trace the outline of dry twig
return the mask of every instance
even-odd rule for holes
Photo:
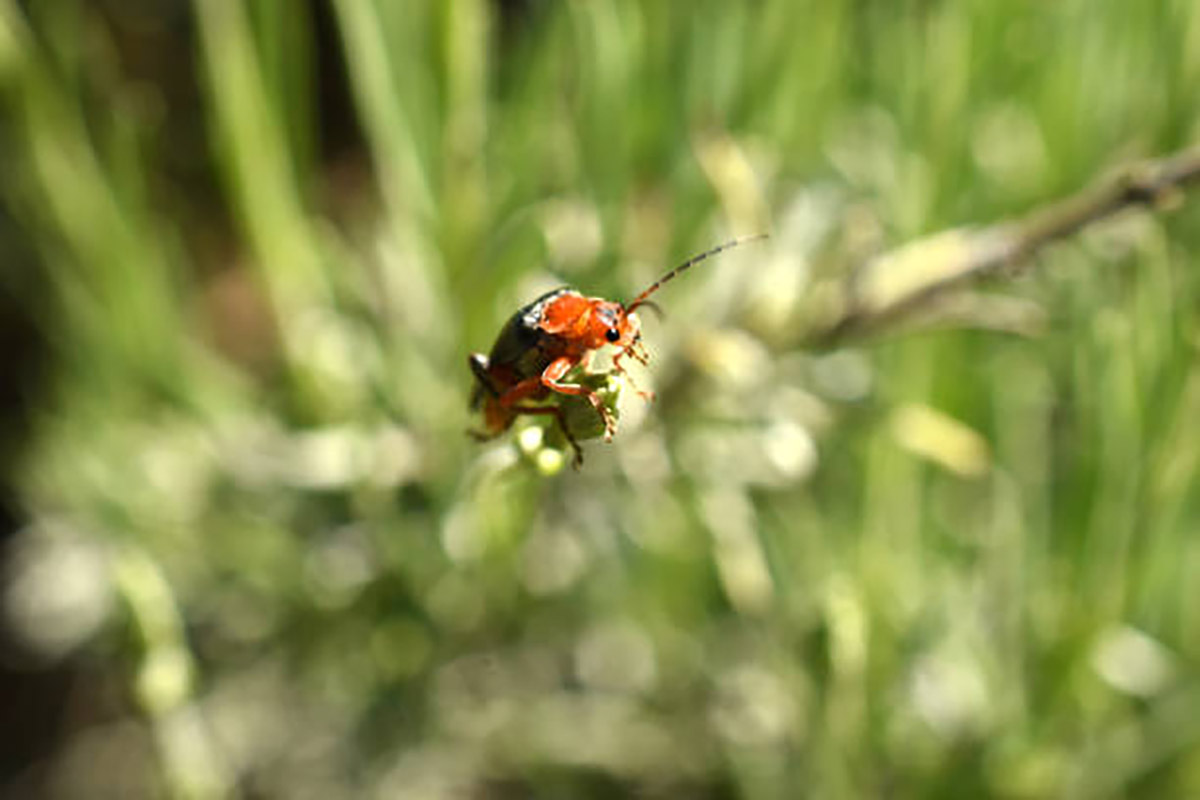
[[[814,328],[808,339],[817,346],[829,346],[897,322],[968,283],[1023,263],[1048,244],[1072,235],[1086,227],[1129,208],[1143,206],[1162,208],[1173,204],[1187,186],[1200,181],[1200,144],[1167,157],[1139,164],[1102,183],[1016,220],[979,229],[961,228],[938,233],[877,256],[862,266],[839,289],[840,298],[831,314]]]

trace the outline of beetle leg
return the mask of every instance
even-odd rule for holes
[[[489,372],[488,373],[489,359],[485,355],[478,353],[474,353],[468,356],[468,364],[473,374],[481,386],[485,388],[492,396],[498,397],[500,393],[496,388]]]
[[[468,365],[474,376],[475,382],[470,399],[470,407],[474,410],[480,408],[484,403],[485,397],[489,396],[493,399],[498,398],[500,393],[496,386],[495,381],[489,370],[490,364],[488,357],[479,353],[473,353],[468,358]]]
[[[620,359],[627,354],[629,354],[641,363],[645,365],[645,361],[637,352],[628,349],[622,350],[613,357],[612,364],[614,371],[625,376],[636,393],[646,402],[651,402],[655,400],[655,395],[653,391],[644,391],[637,385],[632,376],[620,363]]]
[[[490,391],[494,388],[490,383],[485,386],[481,378],[480,383],[476,388],[473,402],[476,407],[482,406],[484,423],[483,430],[467,430],[468,434],[478,441],[485,441],[495,438],[510,428],[515,418],[515,414],[508,407],[501,405],[497,397],[483,397],[485,390]]]
[[[520,401],[531,398],[542,399],[537,395],[545,395],[545,388],[541,376],[536,376],[521,381],[511,387],[498,397],[498,402],[502,408],[511,408]]]
[[[512,405],[504,409],[511,415],[508,420],[508,424],[498,431],[482,431],[474,429],[469,429],[465,432],[475,440],[481,442],[489,441],[498,437],[510,426],[514,417],[523,414],[554,416],[559,427],[573,452],[572,463],[575,469],[579,469],[583,463],[583,455],[581,447],[567,426],[564,414],[560,408],[552,406],[542,406]]]
[[[600,416],[605,426],[605,441],[611,441],[615,431],[615,424],[603,402],[595,392],[582,385],[560,383],[561,378],[578,362],[564,355],[552,362],[542,373],[540,381],[544,386],[563,394],[586,397]]]
[[[573,465],[577,470],[583,463],[582,450],[578,442],[570,431],[564,413],[559,406],[533,406],[521,404],[521,401],[545,393],[546,388],[541,377],[533,377],[522,381],[505,391],[497,400],[498,407],[503,409],[513,417],[520,414],[549,415],[554,416],[561,431],[574,452]]]
[[[522,406],[511,407],[516,414],[526,414],[549,415],[554,416],[560,429],[573,451],[573,457],[572,464],[575,469],[580,469],[583,463],[583,453],[580,445],[568,428],[563,410],[556,406]]]

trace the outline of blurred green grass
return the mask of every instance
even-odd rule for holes
[[[799,348],[814,279],[929,231],[1004,218],[1071,191],[1126,161],[1173,150],[1200,138],[1200,9],[1189,1],[1107,2],[573,2],[564,4],[339,0],[321,8],[274,1],[198,0],[189,7],[0,0],[3,202],[38,256],[38,280],[6,270],[0,281],[37,318],[52,353],[52,375],[13,481],[31,523],[12,541],[5,613],[35,663],[84,655],[124,690],[121,717],[66,731],[43,769],[54,791],[169,795],[587,797],[1183,797],[1200,793],[1200,508],[1198,203],[1163,218],[1133,212],[1044,253],[1027,277],[988,289],[1039,304],[1049,324],[1036,338],[990,331],[986,314],[959,329],[816,353]],[[731,252],[664,290],[665,321],[647,320],[653,407],[630,398],[616,444],[588,443],[585,470],[546,476],[512,438],[481,447],[467,439],[468,351],[486,349],[508,313],[542,289],[564,281],[603,297],[628,298],[676,261],[730,236],[770,229],[769,247]],[[332,124],[316,86],[329,57],[341,60],[363,149],[333,160],[321,148]],[[198,77],[196,103],[181,110],[169,79],[135,64],[121,23],[174,44]],[[180,169],[190,135],[204,156]],[[324,25],[341,50],[318,48]],[[140,767],[106,775],[114,758]]]

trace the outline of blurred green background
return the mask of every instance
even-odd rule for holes
[[[0,0],[0,533],[3,537],[0,790],[12,797],[790,798],[795,797],[1198,797],[1200,786],[1200,202],[1164,215],[1125,213],[1041,254],[1028,270],[971,294],[953,326],[816,350],[803,344],[823,286],[869,256],[934,231],[1018,215],[1130,162],[1200,140],[1200,6],[1192,0],[790,0],[657,2],[498,0]],[[636,376],[659,393],[650,407],[629,392],[615,443],[589,442],[583,471],[556,470],[533,429],[480,446],[469,439],[467,352],[487,349],[507,315],[544,289],[562,283],[625,300],[683,257],[734,236],[763,231],[773,239],[710,260],[660,293],[667,316],[643,320],[653,362]]]

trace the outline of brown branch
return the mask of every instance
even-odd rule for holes
[[[834,310],[805,337],[816,346],[829,346],[858,335],[874,332],[928,306],[951,290],[1027,261],[1048,244],[1072,235],[1093,223],[1134,207],[1166,208],[1179,200],[1185,188],[1200,181],[1200,144],[1175,154],[1126,169],[1115,178],[1035,211],[1020,220],[1002,223],[979,229],[961,228],[938,233],[877,256],[858,269],[835,292]]]

